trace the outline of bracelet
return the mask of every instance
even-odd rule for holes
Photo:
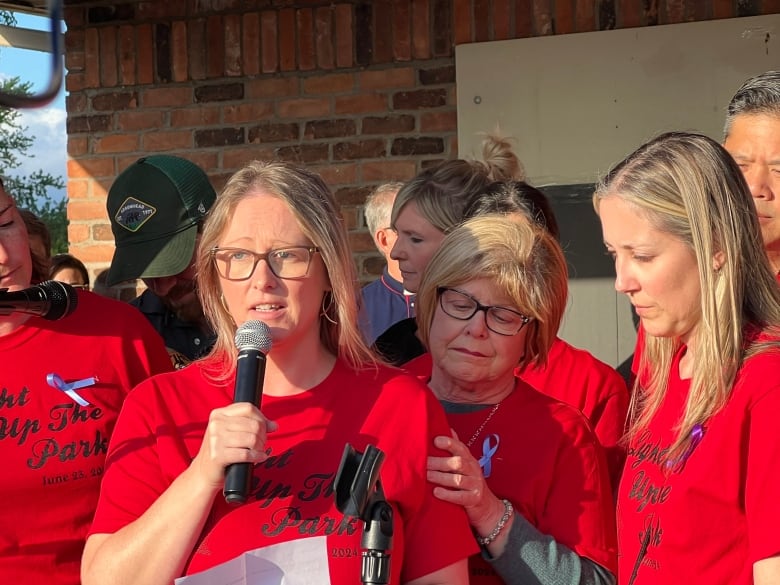
[[[514,511],[512,503],[506,499],[502,500],[505,509],[504,513],[491,533],[485,537],[482,537],[478,535],[476,537],[477,542],[480,546],[485,547],[494,541],[498,536],[509,520],[512,516]]]

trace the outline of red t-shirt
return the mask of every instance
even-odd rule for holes
[[[310,536],[326,536],[331,583],[360,583],[362,521],[344,516],[335,508],[334,481],[346,442],[362,452],[369,443],[386,453],[380,476],[385,495],[396,511],[391,568],[393,583],[405,582],[439,570],[473,553],[477,548],[463,509],[436,499],[426,477],[427,455],[444,454],[433,448],[433,437],[450,431],[443,410],[428,390],[415,379],[384,367],[355,372],[339,361],[326,379],[315,388],[292,397],[263,396],[261,411],[280,426],[268,438],[271,459],[255,467],[253,490],[244,506],[228,506],[220,493],[215,498],[210,515],[185,570],[185,575],[203,571],[256,548]],[[112,533],[141,516],[180,473],[185,470],[199,450],[211,410],[232,403],[233,380],[218,386],[205,380],[202,363],[196,362],[181,371],[149,379],[130,394],[110,446],[109,463],[91,533]]]
[[[509,499],[519,513],[540,531],[584,557],[588,558],[616,574],[616,539],[613,496],[603,451],[584,416],[573,408],[536,391],[521,379],[515,391],[506,398],[469,450],[478,460],[488,453],[491,464],[487,483],[497,497]],[[487,417],[485,409],[474,412],[447,415],[450,424],[465,444]],[[471,585],[501,585],[503,581],[479,554],[470,559]],[[430,354],[426,354],[404,365],[424,380],[430,378]]]
[[[35,316],[9,335],[0,337],[0,354],[5,365],[0,370],[0,464],[3,468],[0,489],[0,573],[2,583],[66,585],[78,585],[82,550],[97,502],[108,444],[119,410],[129,390],[152,374],[172,370],[171,362],[160,337],[137,310],[129,305],[80,291],[75,313],[59,321],[46,321]],[[83,406],[47,382],[48,374],[57,374],[66,384],[95,377],[95,383],[75,391],[89,405]]]
[[[584,414],[605,451],[612,486],[617,489],[625,456],[625,449],[619,444],[624,434],[629,401],[629,396],[624,379],[611,367],[597,359],[587,351],[574,347],[557,337],[549,352],[547,366],[540,368],[528,368],[517,375],[539,391],[578,409]]]
[[[752,585],[752,566],[754,562],[780,553],[780,508],[777,504],[776,488],[780,483],[780,435],[777,431],[777,414],[780,410],[780,352],[762,354],[749,359],[739,372],[727,405],[703,425],[703,436],[690,455],[666,473],[662,457],[676,437],[675,429],[681,416],[690,386],[690,380],[680,380],[678,370],[684,346],[677,355],[672,366],[666,398],[650,425],[631,442],[618,496],[619,570],[618,582],[622,585],[669,583],[706,583],[710,585]]]

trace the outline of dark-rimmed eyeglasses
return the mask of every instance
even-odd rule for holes
[[[318,247],[295,246],[271,250],[265,253],[259,253],[240,248],[224,247],[225,248],[213,247],[210,252],[217,270],[221,277],[231,281],[241,281],[249,279],[254,272],[259,261],[265,260],[273,274],[277,277],[283,279],[291,279],[302,278],[307,276],[313,254],[320,251]]]
[[[478,312],[482,310],[485,314],[485,322],[488,329],[500,335],[511,336],[518,334],[531,318],[509,308],[498,306],[485,306],[478,302],[474,297],[462,291],[447,287],[437,287],[440,305],[445,314],[453,318],[464,321],[471,319]]]

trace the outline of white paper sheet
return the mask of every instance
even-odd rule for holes
[[[176,579],[175,585],[330,585],[326,540],[324,535],[277,544],[247,552],[234,559],[200,573]]]

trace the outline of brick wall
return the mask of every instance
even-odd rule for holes
[[[188,158],[206,169],[217,188],[249,159],[273,157],[300,162],[320,172],[334,191],[342,207],[361,280],[370,280],[382,267],[362,219],[361,206],[367,193],[380,182],[407,179],[432,162],[457,156],[454,48],[456,44],[780,12],[780,0],[396,0],[325,2],[317,0],[259,0],[253,4],[242,0],[71,1],[66,7],[66,35],[69,227],[70,251],[86,262],[93,274],[109,264],[114,244],[105,211],[106,191],[117,174],[142,154],[167,152]]]

